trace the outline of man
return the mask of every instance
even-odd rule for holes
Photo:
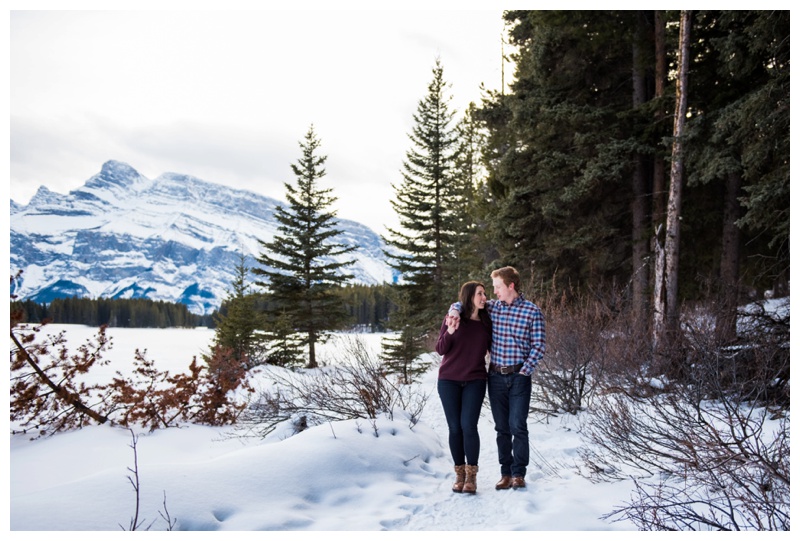
[[[487,308],[492,320],[492,339],[488,389],[491,410],[495,425],[499,461],[501,468],[501,478],[495,486],[496,490],[524,488],[530,450],[527,423],[532,386],[531,377],[545,350],[545,320],[538,306],[525,298],[520,290],[520,274],[512,267],[503,267],[492,272],[491,277],[496,300],[487,301]],[[447,316],[457,325],[459,320],[460,303],[454,303]]]

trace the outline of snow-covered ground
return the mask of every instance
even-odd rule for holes
[[[580,438],[577,418],[565,415],[545,425],[529,420],[532,450],[527,489],[498,491],[493,488],[499,476],[493,426],[487,404],[479,421],[482,444],[477,495],[451,493],[452,464],[447,447],[447,428],[435,388],[437,367],[433,367],[419,384],[430,395],[420,421],[414,427],[401,415],[376,420],[377,434],[369,421],[343,421],[317,426],[291,437],[276,432],[264,439],[238,437],[230,427],[194,426],[138,433],[137,451],[141,493],[139,517],[152,530],[167,530],[166,511],[178,530],[373,531],[542,530],[546,531],[635,530],[633,523],[604,521],[600,517],[631,497],[632,482],[594,484],[576,474]],[[128,477],[135,462],[130,431],[122,428],[95,426],[34,441],[22,434],[10,437],[10,531],[15,532],[34,530],[120,531],[129,528],[135,509],[135,494]],[[144,349],[159,369],[179,372],[209,347],[214,332],[207,329],[111,329],[114,348],[105,356],[113,361],[99,379],[128,366],[136,348]],[[49,333],[65,328],[71,344],[79,344],[94,334],[95,329],[69,325],[51,325]],[[343,342],[335,339],[320,351],[320,360],[332,364]],[[383,334],[361,335],[369,346],[378,352]]]

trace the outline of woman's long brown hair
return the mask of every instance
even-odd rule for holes
[[[462,285],[459,294],[459,300],[461,304],[461,318],[470,318],[475,308],[473,301],[474,296],[478,287],[483,287],[484,291],[487,289],[483,283],[476,281],[468,281]],[[488,330],[491,339],[492,328],[492,324],[487,310],[484,308],[477,311],[480,320]]]

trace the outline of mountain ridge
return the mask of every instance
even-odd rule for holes
[[[110,160],[82,186],[63,196],[41,186],[27,206],[10,201],[10,259],[12,276],[22,269],[22,278],[12,283],[11,294],[45,304],[58,297],[144,298],[185,303],[193,313],[207,314],[218,308],[230,289],[242,252],[249,269],[256,265],[255,257],[264,249],[260,242],[270,242],[278,231],[275,209],[286,204],[274,198],[209,182],[190,175],[168,172],[150,180],[125,162]],[[356,251],[341,260],[355,259],[355,264],[342,270],[355,276],[355,282],[369,284],[392,282],[396,276],[385,260],[385,246],[381,238],[364,224],[338,218],[336,228],[341,231],[332,242],[357,246]]]

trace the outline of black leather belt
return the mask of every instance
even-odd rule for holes
[[[495,364],[490,365],[491,369],[493,372],[506,375],[506,374],[510,374],[520,372],[521,368],[524,367],[522,363],[510,366],[503,366]]]

